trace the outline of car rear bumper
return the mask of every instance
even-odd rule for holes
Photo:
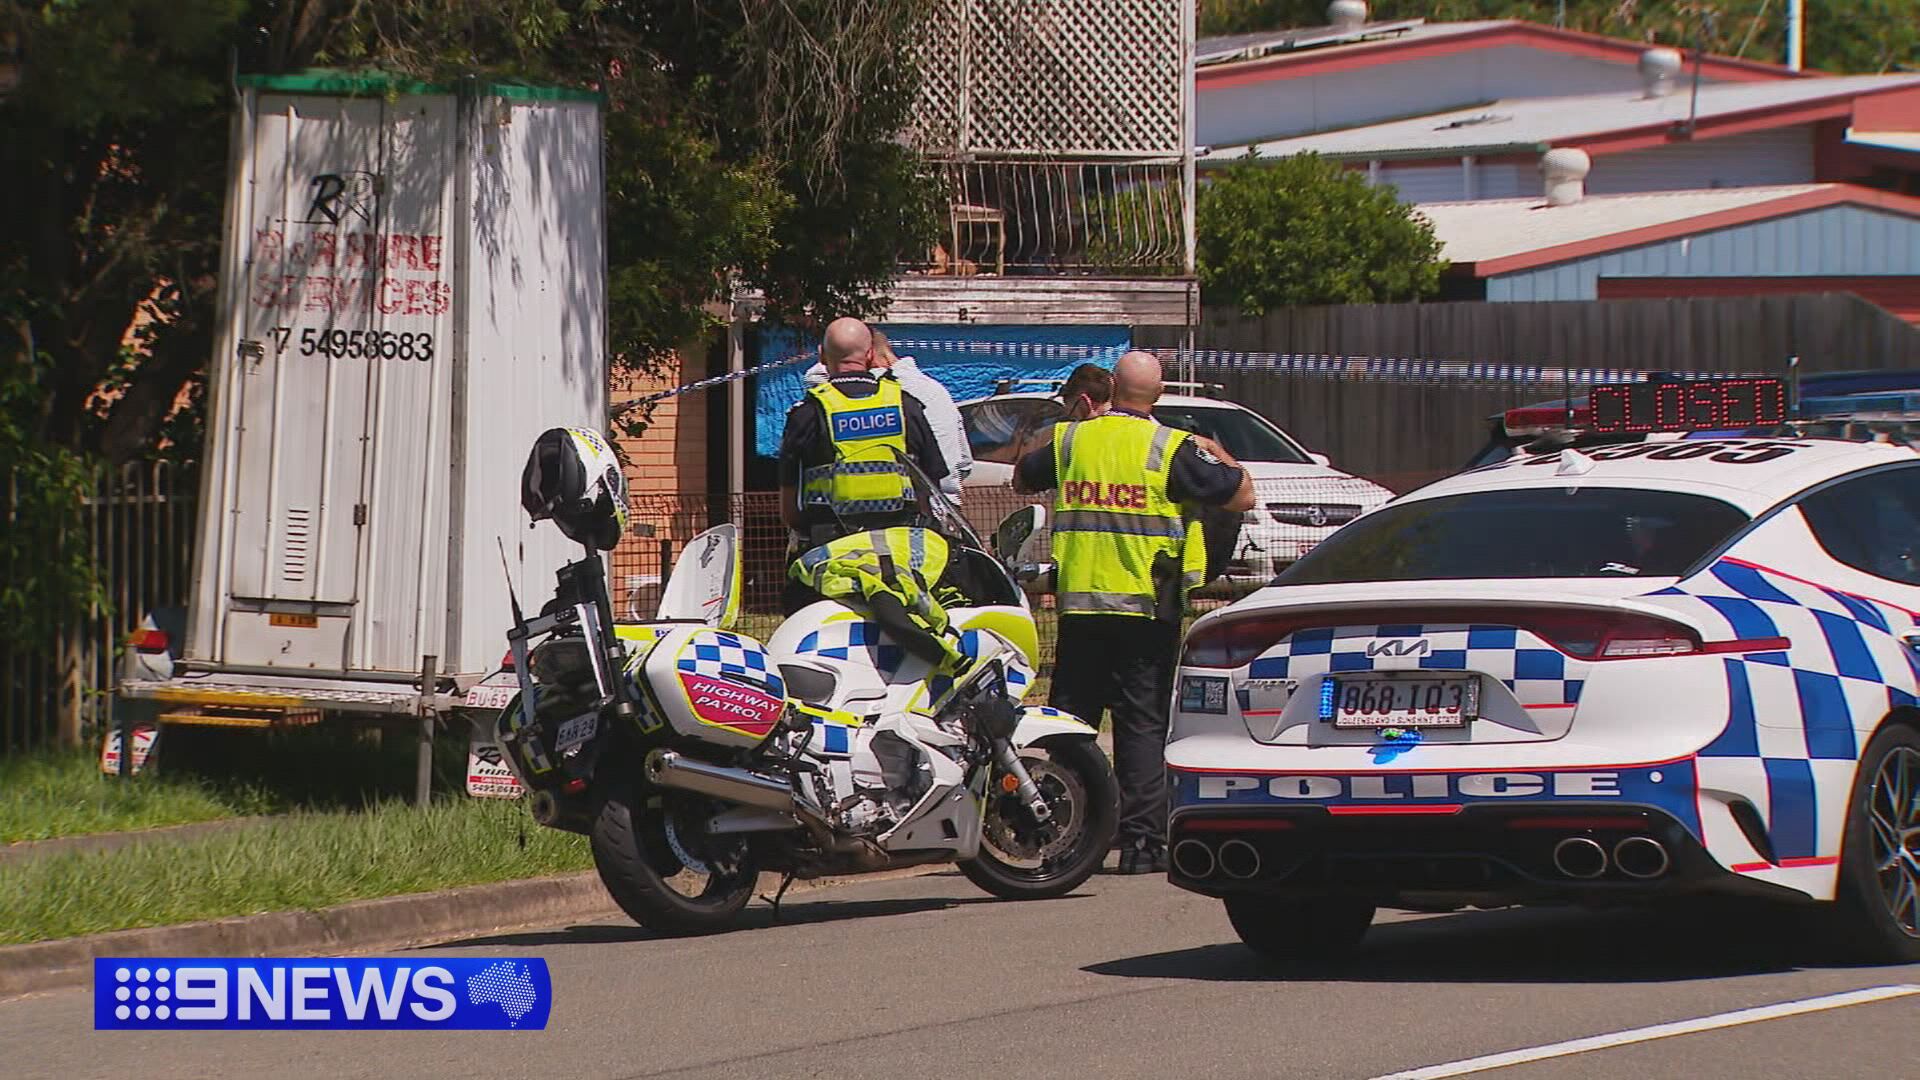
[[[1681,822],[1659,806],[1613,803],[1555,802],[1445,807],[1441,813],[1342,814],[1324,807],[1216,807],[1176,809],[1169,828],[1170,883],[1213,898],[1248,894],[1292,898],[1346,896],[1385,907],[1426,909],[1564,902],[1597,905],[1637,903],[1662,898],[1711,893],[1805,900],[1804,894],[1733,873],[1717,862]],[[1591,861],[1592,844],[1603,854],[1599,868],[1555,857],[1557,849],[1570,840]],[[1632,871],[1623,870],[1617,853],[1628,840]],[[1655,859],[1644,841],[1656,843],[1664,858]]]

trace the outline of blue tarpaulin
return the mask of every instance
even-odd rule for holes
[[[958,403],[993,394],[997,380],[1007,378],[1061,378],[1083,361],[1110,367],[1131,345],[1130,329],[1122,326],[1069,326],[1061,327],[983,326],[979,327],[882,325],[898,354],[914,356],[922,369],[942,383]],[[803,373],[817,358],[817,342],[788,332],[762,334],[757,364],[807,352],[805,361],[755,377],[756,454],[767,457],[777,456],[787,410],[798,401],[805,388]]]

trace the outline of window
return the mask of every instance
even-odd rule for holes
[[[1682,493],[1584,485],[1571,491],[1564,487],[1492,490],[1390,505],[1344,527],[1277,578],[1275,585],[1438,579],[1669,577],[1680,575],[1746,524],[1747,514],[1714,498]]]
[[[1255,414],[1236,408],[1161,405],[1154,408],[1154,416],[1168,426],[1210,437],[1221,444],[1235,459],[1243,461],[1306,464],[1311,460],[1297,444]]]
[[[1901,583],[1920,586],[1920,564],[1916,563],[1915,547],[1920,543],[1920,469],[1908,468],[1868,474],[1832,486],[1805,497],[1798,505],[1820,545],[1837,560],[1871,575]]]
[[[1016,463],[1025,453],[1042,445],[1051,435],[1053,426],[1065,415],[1064,407],[1057,401],[1041,398],[1007,398],[976,403],[963,409],[963,421],[972,454],[976,462],[992,462],[1011,465]]]

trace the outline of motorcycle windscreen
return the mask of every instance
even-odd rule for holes
[[[742,576],[737,527],[730,523],[716,526],[691,539],[678,557],[657,609],[659,621],[699,621],[713,627],[730,628],[737,621],[742,590]]]

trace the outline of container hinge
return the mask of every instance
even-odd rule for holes
[[[366,503],[356,503],[353,509],[353,524],[356,526],[363,526],[367,523],[368,513],[368,508]]]
[[[256,339],[244,339],[239,342],[237,349],[238,358],[251,366],[256,366],[264,360],[266,350],[263,342]]]

